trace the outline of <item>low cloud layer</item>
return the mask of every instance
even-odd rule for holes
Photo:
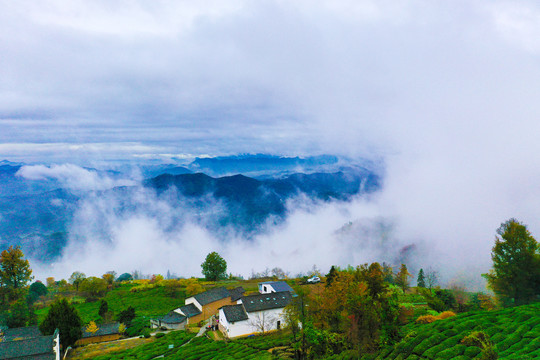
[[[252,239],[243,238],[235,229],[224,227],[218,234],[207,230],[195,221],[195,214],[187,210],[180,210],[147,189],[139,189],[128,204],[115,194],[91,196],[81,202],[70,231],[71,239],[60,260],[50,267],[39,271],[46,271],[58,277],[67,277],[75,270],[97,275],[113,270],[120,272],[140,271],[145,274],[172,272],[182,276],[200,276],[200,265],[209,252],[218,251],[228,262],[230,272],[248,277],[252,271],[259,272],[267,268],[280,267],[294,275],[310,270],[314,264],[325,272],[334,264],[342,266],[373,261],[399,262],[403,247],[411,244],[411,239],[397,239],[389,222],[378,217],[376,207],[367,199],[359,198],[351,203],[345,202],[322,203],[303,198],[292,199],[288,206],[289,214],[283,223],[272,225],[270,220],[264,231]],[[422,249],[424,244],[416,243]],[[417,259],[408,259],[416,263]]]
[[[114,179],[110,177],[98,174],[98,171],[85,169],[73,164],[62,164],[47,166],[43,165],[23,166],[20,168],[16,175],[28,180],[47,180],[51,179],[56,180],[64,187],[70,190],[81,191],[89,191],[104,190],[119,186],[125,186],[134,185],[135,181],[127,179]]]

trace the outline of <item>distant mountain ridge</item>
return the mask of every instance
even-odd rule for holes
[[[54,179],[30,180],[16,175],[23,164],[0,164],[0,249],[12,244],[21,246],[29,256],[49,262],[57,258],[67,243],[74,219],[74,215],[90,201],[101,201],[112,208],[98,211],[107,211],[127,217],[138,211],[145,211],[146,204],[139,202],[137,195],[142,191],[154,196],[146,196],[148,202],[153,198],[166,203],[173,211],[174,221],[168,226],[179,226],[187,221],[194,222],[219,236],[225,228],[247,238],[265,231],[270,225],[282,222],[287,216],[287,201],[302,196],[315,202],[338,201],[347,201],[355,196],[372,193],[381,188],[381,176],[374,171],[358,166],[339,166],[336,172],[289,173],[287,165],[280,170],[279,166],[272,167],[275,161],[290,164],[299,164],[297,158],[288,159],[265,157],[261,159],[249,159],[248,163],[261,161],[264,165],[255,165],[249,169],[271,168],[277,175],[256,178],[239,174],[213,177],[201,172],[192,173],[189,167],[170,165],[155,166],[146,170],[157,173],[135,186],[126,186],[97,191],[70,191],[61,187],[60,182]],[[110,177],[123,176],[121,172],[103,171],[87,168],[86,170]],[[311,162],[330,163],[335,164],[332,158],[321,158]],[[232,159],[217,159],[229,165],[215,168],[229,169]],[[246,158],[239,158],[241,163]]]
[[[334,166],[338,164],[339,160],[336,156],[330,155],[311,156],[306,158],[296,157],[287,157],[263,154],[248,154],[244,155],[217,157],[197,158],[187,166],[195,172],[203,172],[213,176],[219,176],[235,174],[263,173],[288,172],[300,172],[313,171],[325,166]]]
[[[295,174],[279,179],[258,180],[242,175],[229,176],[214,178],[202,173],[177,175],[164,174],[144,182],[145,187],[154,189],[158,196],[173,189],[178,193],[179,199],[183,197],[201,199],[207,197],[218,200],[225,206],[227,211],[221,214],[218,219],[205,223],[206,227],[215,229],[219,226],[232,225],[246,234],[257,233],[263,223],[272,215],[278,221],[283,219],[286,215],[286,202],[293,197],[303,194],[314,201],[330,201],[334,200],[345,201],[356,195],[372,193],[380,188],[381,182],[379,176],[368,171],[347,173],[341,172],[331,173]],[[198,210],[204,209],[208,210],[212,203],[207,203],[198,204]]]

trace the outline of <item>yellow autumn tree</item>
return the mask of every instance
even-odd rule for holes
[[[203,287],[200,284],[196,279],[192,278],[188,279],[187,278],[185,282],[186,286],[186,293],[187,297],[195,295],[204,291]]]
[[[99,330],[99,328],[94,321],[91,321],[87,326],[85,330],[89,333],[94,334]]]

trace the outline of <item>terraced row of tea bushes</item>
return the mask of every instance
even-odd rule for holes
[[[178,350],[174,356],[166,357],[167,359],[198,360],[203,360],[218,359],[222,360],[245,359],[254,359],[269,360],[272,358],[270,353],[264,350],[260,350],[235,342],[214,341],[204,337],[198,337],[187,345]]]
[[[491,340],[500,359],[527,359],[540,358],[540,303],[532,305],[528,305],[496,311],[471,312],[447,319],[434,322],[430,324],[411,324],[404,327],[404,332],[408,333],[401,342],[394,346],[382,349],[376,356],[364,356],[364,359],[401,359],[405,360],[428,359],[432,360],[447,359],[465,360],[472,359],[480,354],[481,350],[478,346],[466,346],[460,341],[474,331],[483,331]]]
[[[153,342],[122,351],[118,351],[98,356],[94,360],[119,360],[123,359],[130,360],[149,360],[161,355],[170,355],[175,354],[182,345],[194,338],[195,334],[182,331],[178,331],[174,332],[171,332],[160,338],[156,338]],[[174,345],[172,349],[169,348],[170,345]]]
[[[259,350],[266,350],[271,349],[276,347],[287,346],[291,344],[292,340],[292,336],[290,333],[280,332],[274,332],[269,334],[252,336],[235,340],[237,342]]]
[[[272,357],[268,351],[248,346],[238,342],[234,342],[214,341],[206,337],[194,337],[194,334],[181,331],[176,331],[164,335],[163,337],[157,338],[151,343],[139,346],[126,350],[98,356],[94,360],[118,360],[122,359],[131,360],[148,360],[153,359],[159,356],[164,356],[165,359],[200,360],[221,359],[225,360],[240,359],[255,359],[270,360]],[[172,349],[169,345],[173,345]]]

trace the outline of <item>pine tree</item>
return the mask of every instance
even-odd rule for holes
[[[425,277],[423,269],[421,268],[419,271],[417,279],[417,287],[425,288],[426,286],[425,281]]]
[[[108,304],[105,300],[101,300],[100,305],[98,312],[98,313],[102,318],[108,311]]]
[[[336,271],[335,266],[332,265],[330,270],[328,274],[326,276],[326,287],[327,287],[331,286],[334,280],[337,275],[337,269]]]
[[[77,311],[73,305],[69,304],[66,299],[60,299],[53,303],[45,319],[39,326],[40,331],[45,335],[52,335],[57,328],[60,334],[60,343],[65,348],[74,344],[82,335],[82,321]]]

